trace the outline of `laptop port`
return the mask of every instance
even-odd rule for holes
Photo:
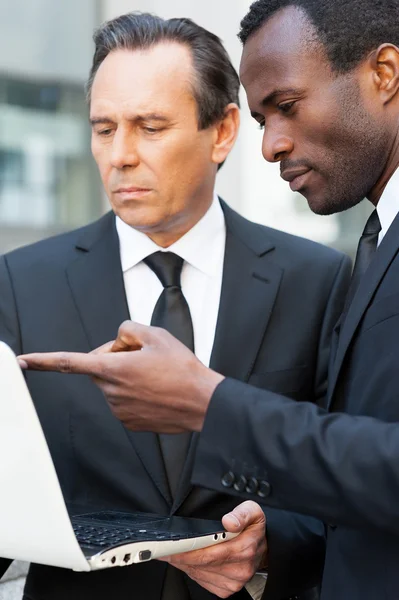
[[[144,550],[139,553],[139,557],[140,561],[147,561],[151,559],[152,554],[150,550]]]
[[[130,554],[125,554],[124,559],[123,557],[123,562],[126,563],[128,563],[129,562],[131,558],[131,554],[129,553]]]

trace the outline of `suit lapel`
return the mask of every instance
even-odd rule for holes
[[[332,396],[332,392],[333,378],[332,374],[334,369],[338,347],[341,328],[343,323],[344,316],[342,313],[333,330],[332,335],[330,349],[330,354],[328,366],[328,373],[331,374],[328,378],[328,382],[327,393],[325,401],[325,408],[327,409],[330,404],[330,399]]]
[[[223,204],[226,221],[226,247],[221,295],[215,338],[209,367],[227,376],[246,382],[249,377],[271,316],[283,272],[281,268],[275,265],[272,259],[274,246],[266,237],[264,232],[245,220]]]
[[[274,246],[267,238],[264,231],[240,216],[222,202],[226,225],[226,244],[221,295],[214,343],[210,361],[210,368],[228,377],[246,382],[250,375],[267,328],[279,287],[283,271],[273,263],[273,252]],[[191,442],[181,481],[182,481],[173,509],[177,510],[193,488],[190,480],[199,434],[194,432]]]
[[[113,213],[109,213],[94,226],[83,233],[76,246],[79,252],[78,258],[67,267],[67,276],[79,315],[91,349],[95,348],[114,338],[121,323],[130,318],[125,291],[119,251],[119,242],[115,226],[115,219]],[[136,451],[149,475],[169,505],[171,500],[157,435],[150,433],[131,433],[121,424],[122,428]]]
[[[91,229],[80,238],[76,246],[80,252],[77,260],[73,261],[67,268],[67,277],[91,350],[115,338],[120,324],[129,317],[119,254],[119,244],[115,226],[115,221],[112,213],[108,213],[98,224],[98,229]]]
[[[346,314],[343,318],[340,327],[338,345],[329,384],[329,405],[330,411],[333,407],[334,394],[346,354],[362,318],[368,307],[380,283],[399,249],[399,214],[395,219],[380,245],[367,271],[361,280],[359,286]]]

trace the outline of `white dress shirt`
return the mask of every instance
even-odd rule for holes
[[[393,175],[386,186],[380,199],[377,205],[377,211],[381,226],[381,229],[378,240],[378,245],[379,245],[399,212],[399,167]]]
[[[116,216],[116,226],[120,244],[120,253],[127,301],[131,319],[142,324],[149,325],[157,301],[163,290],[163,286],[157,276],[142,260],[157,251],[172,252],[184,259],[181,278],[182,291],[189,307],[193,324],[195,355],[208,367],[213,345],[219,307],[222,281],[226,234],[224,215],[216,194],[211,206],[198,223],[182,237],[168,248],[161,248],[145,234],[134,229]]]
[[[215,193],[212,205],[200,221],[179,240],[167,248],[158,247],[147,235],[134,229],[116,216],[116,227],[119,239],[121,263],[128,306],[131,320],[147,325],[151,324],[151,319],[157,300],[164,289],[157,275],[142,261],[148,256],[157,251],[172,252],[184,259],[181,278],[182,290],[189,307],[193,325],[195,354],[205,366],[209,366],[215,334],[220,301],[226,238],[226,229],[224,215],[217,197]],[[245,586],[254,600],[259,600],[265,588],[265,579],[261,576],[256,576]]]

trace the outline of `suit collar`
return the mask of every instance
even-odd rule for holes
[[[341,321],[340,326],[338,345],[332,374],[330,378],[329,388],[330,392],[330,409],[332,405],[333,396],[346,354],[362,318],[372,300],[375,293],[380,283],[393,260],[398,252],[399,246],[399,215],[397,215],[387,233],[379,246],[371,264],[361,280],[358,288],[346,315]]]
[[[275,245],[271,238],[266,235],[267,228],[256,224],[244,218],[226,204],[221,198],[220,202],[225,218],[227,231],[230,235],[235,237],[254,254],[259,257],[274,249]]]
[[[222,202],[226,223],[226,245],[220,304],[214,343],[210,363],[210,367],[225,375],[244,381],[248,380],[270,318],[282,275],[282,269],[274,263],[273,256],[274,243],[268,238],[265,229],[246,220]],[[245,354],[241,349],[245,339]]]
[[[379,237],[379,242],[381,243],[392,224],[396,216],[399,212],[399,167],[393,175],[386,186],[380,199],[377,205],[377,211],[381,226],[381,231]]]
[[[114,339],[121,323],[129,317],[119,256],[119,245],[115,227],[115,219],[113,213],[109,213],[92,225],[83,229],[76,243],[78,254],[76,259],[67,266],[67,277],[91,350],[110,340]]]

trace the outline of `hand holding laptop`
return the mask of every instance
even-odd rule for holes
[[[267,548],[265,528],[266,523],[264,513],[258,504],[252,501],[246,501],[238,506],[223,518],[222,522],[227,532],[241,533],[238,537],[219,545],[160,559],[185,572],[188,576],[210,592],[222,598],[226,598],[242,589],[258,570],[267,566]]]

